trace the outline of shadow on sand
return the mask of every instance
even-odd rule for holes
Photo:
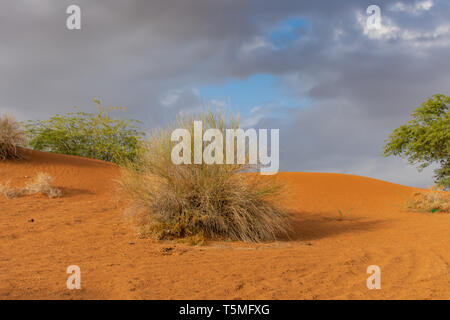
[[[81,195],[93,195],[94,193],[89,190],[83,189],[74,188],[62,187],[56,187],[63,191],[63,198],[69,198]]]
[[[320,213],[308,214],[296,212],[290,212],[292,219],[292,229],[287,236],[283,236],[280,240],[285,241],[300,241],[315,240],[345,233],[349,233],[370,232],[382,227],[390,222],[387,220],[371,220],[355,217],[345,217],[341,219],[337,217],[333,217],[331,213]]]

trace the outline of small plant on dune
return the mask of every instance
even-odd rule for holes
[[[408,199],[408,209],[421,212],[435,212],[450,213],[450,192],[444,191],[442,187],[436,186],[429,190],[421,191],[414,194],[412,198]]]
[[[59,189],[52,186],[53,177],[49,173],[39,172],[36,176],[34,180],[27,184],[24,189],[26,194],[34,194],[41,193],[48,196],[50,198],[62,197],[62,190]]]
[[[26,126],[30,140],[29,144],[32,149],[63,154],[79,156],[107,161],[117,163],[121,163],[125,161],[135,160],[142,149],[142,140],[144,133],[140,131],[138,126],[140,122],[132,119],[128,120],[114,119],[110,115],[113,111],[124,110],[119,107],[102,107],[100,101],[93,99],[98,109],[98,113],[88,113],[80,111],[73,112],[62,115],[56,115],[45,121],[30,121]]]
[[[9,199],[15,198],[21,195],[22,194],[22,190],[14,188],[10,186],[10,181],[8,181],[0,185],[0,193],[4,195],[3,196]]]
[[[36,176],[34,180],[26,184],[26,186],[22,188],[14,188],[10,186],[9,181],[3,184],[0,184],[0,191],[5,197],[9,199],[27,195],[32,195],[40,193],[52,198],[62,197],[62,190],[54,187],[52,185],[53,178],[49,173],[39,172]]]
[[[19,123],[15,121],[14,117],[10,115],[0,116],[0,160],[13,159],[21,159],[22,157],[19,151],[19,147],[21,147],[25,145],[27,141],[24,132],[21,127]]]
[[[172,147],[177,143],[171,141],[171,134],[174,128],[186,128],[193,136],[194,120],[201,120],[205,130],[213,128],[225,133],[226,121],[230,129],[239,127],[238,119],[231,114],[228,120],[222,115],[210,111],[193,118],[181,117],[175,126],[155,132],[148,141],[148,152],[142,155],[138,161],[129,164],[124,171],[120,182],[122,191],[131,203],[131,209],[139,214],[141,225],[141,235],[162,239],[190,238],[195,239],[224,239],[254,242],[273,240],[279,235],[289,230],[289,221],[286,213],[275,205],[275,200],[281,195],[282,189],[275,181],[274,177],[262,176],[256,173],[242,174],[250,168],[248,164],[185,164],[175,165],[171,159]],[[191,142],[191,154],[194,155],[194,143]]]
[[[345,218],[352,212],[354,208],[351,208],[346,211],[345,212],[339,209],[338,208],[338,212],[339,216],[337,220],[339,221],[343,221],[344,219]]]

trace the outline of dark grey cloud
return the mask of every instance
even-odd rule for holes
[[[3,0],[0,15],[0,109],[12,110],[22,119],[45,117],[58,112],[68,112],[74,104],[84,108],[92,107],[91,99],[96,96],[106,104],[120,105],[130,108],[129,115],[143,120],[149,128],[169,122],[177,112],[194,110],[204,104],[196,90],[203,85],[220,84],[230,78],[246,78],[253,74],[268,73],[276,75],[289,97],[299,100],[299,108],[279,109],[270,102],[251,115],[261,126],[281,128],[281,162],[283,170],[302,171],[325,171],[355,173],[412,185],[423,186],[432,183],[430,171],[419,174],[400,160],[381,158],[380,153],[383,143],[390,131],[407,120],[409,114],[426,97],[436,93],[449,94],[450,82],[448,58],[450,54],[450,5],[444,0],[390,1],[253,1],[247,0],[207,1],[197,0],[109,1]],[[274,26],[291,17],[302,17],[311,27],[298,31],[302,34],[297,41],[283,48],[275,48],[266,36]],[[377,4],[381,7],[383,29],[377,33],[365,30],[366,9],[369,4]],[[68,31],[65,27],[66,9],[69,4],[81,5],[82,13],[82,31]],[[304,107],[304,101],[311,102],[310,106]]]

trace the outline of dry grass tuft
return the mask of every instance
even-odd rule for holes
[[[46,195],[50,198],[62,197],[62,190],[54,187],[51,184],[53,180],[52,176],[47,173],[39,172],[34,180],[27,184],[25,188],[24,187],[25,191],[28,195],[40,193]]]
[[[20,125],[11,115],[0,116],[0,160],[13,159],[21,159],[22,157],[19,152],[19,147],[24,146],[27,141],[25,134]]]
[[[3,196],[9,199],[15,198],[20,196],[21,194],[22,196],[22,191],[21,189],[17,189],[10,186],[10,181],[5,182],[7,183],[1,184],[0,185],[0,193],[4,195]]]
[[[274,177],[266,176],[262,177],[258,174],[241,174],[249,169],[248,165],[214,164],[176,165],[171,162],[171,152],[173,144],[170,139],[174,127],[154,133],[148,143],[148,153],[136,162],[130,164],[124,169],[120,183],[123,194],[131,201],[131,211],[138,216],[141,227],[140,236],[161,239],[176,239],[183,238],[199,244],[206,238],[236,240],[255,242],[275,240],[280,234],[286,234],[290,227],[287,214],[276,205],[276,199],[282,192],[281,186],[276,183]],[[210,112],[194,119],[203,121],[204,130],[215,127],[225,134],[225,119],[220,115],[215,115]],[[181,118],[175,127],[188,129],[193,137],[193,118]],[[229,122],[231,128],[238,128],[238,121],[230,116]],[[190,154],[194,155],[193,142]]]
[[[62,190],[54,187],[51,185],[53,178],[47,173],[39,172],[34,180],[26,184],[26,186],[22,188],[14,188],[9,185],[9,181],[4,184],[0,184],[0,191],[5,197],[10,199],[28,195],[32,195],[40,193],[52,198],[62,197]]]
[[[424,191],[416,192],[412,198],[408,200],[408,209],[416,211],[425,212],[435,212],[450,213],[450,192],[445,191],[439,187],[434,187],[429,190]]]

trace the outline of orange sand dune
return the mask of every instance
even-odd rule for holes
[[[48,172],[55,177],[55,186],[62,188],[65,194],[63,198],[49,199],[39,195],[14,199],[0,198],[0,299],[292,299],[450,299],[450,215],[405,212],[403,200],[416,189],[363,177],[350,175],[318,173],[282,173],[278,176],[288,187],[289,193],[285,203],[295,220],[294,232],[289,240],[253,245],[237,242],[212,242],[200,247],[170,242],[155,242],[138,238],[132,225],[123,214],[123,204],[114,197],[115,181],[119,174],[118,166],[94,160],[30,151],[26,162],[0,162],[0,184],[10,179],[13,184],[23,184],[38,171]],[[81,269],[82,290],[71,290],[66,289],[66,267],[77,264]],[[381,269],[381,290],[368,290],[366,286],[366,267],[377,264]],[[340,221],[338,210],[344,212],[344,218]]]

